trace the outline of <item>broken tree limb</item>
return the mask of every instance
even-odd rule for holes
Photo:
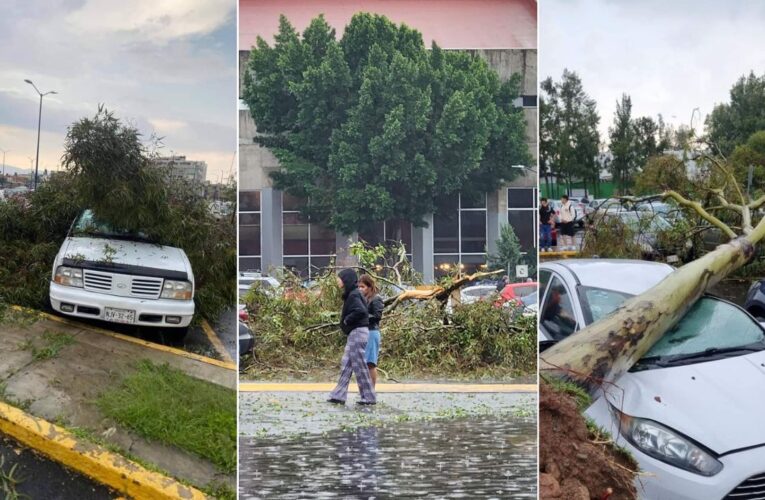
[[[715,250],[675,271],[651,289],[626,301],[608,316],[561,341],[540,355],[540,371],[579,382],[592,393],[603,383],[612,383],[630,368],[670,329],[681,319],[706,290],[748,262],[754,254],[754,245],[765,236],[765,221],[761,221],[749,235],[737,238],[720,246]]]
[[[406,300],[429,300],[436,299],[442,302],[446,301],[451,293],[456,290],[469,283],[478,279],[496,275],[506,271],[503,270],[488,272],[480,272],[458,278],[452,282],[449,286],[445,287],[438,285],[428,289],[407,290],[395,296],[387,298],[384,302],[386,308],[393,309]]]

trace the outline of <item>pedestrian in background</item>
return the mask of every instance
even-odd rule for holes
[[[570,201],[568,195],[564,194],[561,198],[560,219],[561,225],[559,237],[563,244],[562,248],[559,241],[559,247],[563,250],[575,250],[574,241],[574,225],[576,214],[574,206]]]
[[[347,397],[348,388],[352,375],[355,375],[361,399],[356,404],[367,405],[376,405],[376,396],[369,372],[365,362],[365,354],[369,333],[369,315],[367,302],[358,287],[358,274],[352,269],[344,269],[339,273],[337,278],[338,286],[343,289],[343,305],[341,313],[341,329],[347,336],[346,344],[341,363],[341,373],[337,384],[330,395],[329,402],[337,404],[345,404]]]
[[[368,340],[365,352],[365,359],[370,375],[373,387],[376,387],[377,375],[377,369],[381,339],[380,324],[382,319],[384,304],[382,297],[380,297],[375,280],[369,274],[363,274],[359,281],[359,288],[368,303],[369,319],[369,333]]]
[[[548,202],[548,199],[543,197],[539,208],[540,238],[540,242],[541,252],[547,252],[552,251],[552,228],[554,211]]]

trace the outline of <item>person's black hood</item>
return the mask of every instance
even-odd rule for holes
[[[338,275],[342,282],[344,286],[343,291],[343,299],[347,298],[350,293],[358,287],[358,276],[355,270],[351,269],[343,269]]]

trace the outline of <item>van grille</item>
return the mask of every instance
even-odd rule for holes
[[[110,273],[85,269],[84,272],[84,289],[90,291],[94,292],[120,296],[150,299],[158,299],[160,295],[164,281],[164,279],[159,277],[136,276],[114,273]]]
[[[749,478],[738,486],[725,497],[726,500],[765,500],[765,473]]]
[[[163,278],[137,277],[132,277],[131,292],[133,296],[149,298],[159,298],[163,283]]]
[[[111,274],[84,270],[84,288],[87,290],[99,292],[111,292],[113,279]]]

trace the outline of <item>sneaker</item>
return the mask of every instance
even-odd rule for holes
[[[333,404],[344,405],[345,403],[345,401],[333,398],[331,398],[326,401]]]
[[[372,402],[360,400],[355,403],[358,405],[367,406],[376,405],[376,402]]]

